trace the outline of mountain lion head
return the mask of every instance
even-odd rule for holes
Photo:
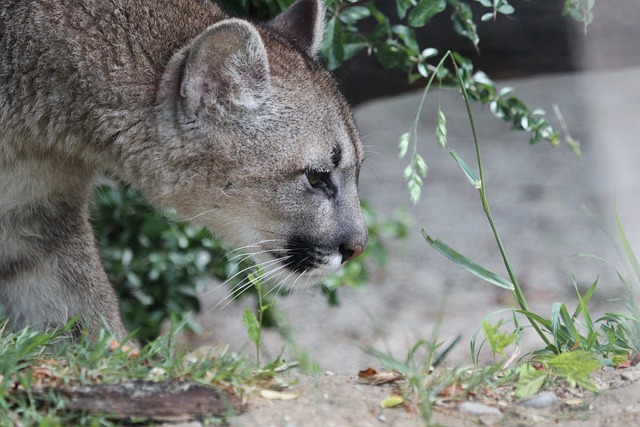
[[[244,249],[262,265],[266,277],[288,284],[315,279],[336,270],[346,261],[359,255],[367,245],[367,230],[359,204],[357,184],[364,153],[350,110],[329,73],[318,62],[316,56],[322,36],[324,9],[320,0],[299,0],[285,12],[265,25],[255,25],[243,20],[226,18],[210,26],[174,55],[164,73],[157,100],[156,126],[163,169],[150,167],[141,176],[154,176],[148,181],[164,185],[147,186],[146,193],[162,204],[176,207],[181,215],[207,226],[215,234]]]

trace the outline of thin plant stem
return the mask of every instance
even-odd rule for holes
[[[447,58],[451,57],[451,51],[448,51],[442,58],[435,69],[432,73],[423,92],[416,114],[416,116],[412,124],[411,130],[413,137],[413,157],[417,153],[418,137],[418,125],[422,112],[427,95],[434,80],[437,74],[438,70],[442,69],[444,63]]]
[[[493,218],[487,196],[480,151],[476,128],[467,91],[461,78],[458,65],[454,57],[451,57],[455,70],[458,77],[469,119],[476,153],[480,181],[479,192],[482,202],[483,210],[492,230],[494,236],[503,260],[504,265],[513,286],[513,293],[517,303],[531,324],[538,334],[547,345],[552,345],[547,337],[542,331],[536,321],[528,315],[529,309],[526,299],[508,259],[507,254],[499,234]]]

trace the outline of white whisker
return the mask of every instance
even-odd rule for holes
[[[290,250],[286,249],[280,249],[275,248],[271,249],[264,249],[259,251],[251,252],[245,252],[237,254],[232,257],[228,258],[229,261],[232,261],[236,259],[244,256],[244,257],[241,262],[245,260],[250,257],[257,257],[258,255],[274,253],[283,253],[290,252]]]
[[[223,300],[216,304],[216,307],[227,299],[227,302],[223,305],[221,309],[226,308],[231,302],[239,297],[243,293],[252,286],[252,283],[247,277],[241,287],[241,291],[239,292],[236,290],[240,287],[235,287],[233,291],[226,296]],[[267,271],[254,278],[258,281],[263,282],[267,280],[274,274],[281,274],[278,272],[286,267],[283,265],[277,268]]]
[[[288,292],[297,288],[307,289],[318,276],[311,273],[315,268],[311,266],[313,257],[309,255],[299,260],[292,266],[292,258],[296,253],[295,248],[285,248],[286,240],[282,239],[266,239],[261,241],[231,250],[225,256],[227,260],[233,264],[233,268],[225,281],[206,293],[214,292],[240,278],[239,282],[234,285],[210,310],[219,309],[225,309],[230,303],[238,298],[253,286],[255,280],[261,283],[268,282],[269,286],[267,291],[263,293],[263,298],[276,295],[286,290]],[[243,266],[241,265],[250,259],[261,261],[255,265]],[[306,266],[304,271],[295,271],[297,266]],[[253,280],[247,276],[253,271]]]
[[[243,251],[250,248],[259,248],[263,245],[269,243],[282,243],[283,241],[284,240],[274,239],[267,239],[269,240],[264,240],[248,245],[240,247],[234,249],[229,251],[226,255],[227,255],[227,257],[232,254],[238,252]]]
[[[239,271],[229,277],[222,283],[212,290],[205,293],[214,292],[224,286],[228,285],[232,280],[238,276],[251,270],[258,266],[251,265]],[[234,292],[238,287],[242,286],[243,282],[250,280],[245,277],[241,282],[234,286],[232,290],[224,299],[214,306],[214,309],[228,298],[236,292]],[[261,268],[267,268],[271,266],[280,262],[280,259],[274,259],[261,264],[260,265]]]
[[[269,290],[265,296],[268,295],[275,290],[276,294],[282,289],[286,286],[290,289],[293,289],[298,280],[304,276],[308,270],[307,268],[303,273],[298,273],[292,271],[282,280],[275,286],[270,290]],[[299,274],[298,275],[290,286],[287,285],[287,283],[292,276],[297,275],[295,274]],[[301,261],[303,262],[306,261],[307,257]]]
[[[202,216],[210,213],[215,212],[215,209],[210,209],[199,213],[193,216],[188,218],[180,219],[180,221],[176,221],[176,223],[179,222],[185,221],[189,222],[194,220]]]

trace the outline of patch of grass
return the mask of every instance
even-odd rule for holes
[[[109,384],[140,380],[156,382],[173,380],[193,382],[240,395],[269,380],[271,372],[256,374],[256,366],[239,356],[220,349],[204,348],[189,352],[179,349],[172,338],[178,328],[138,349],[125,343],[118,343],[105,329],[94,342],[81,337],[76,343],[65,339],[64,331],[48,332],[38,332],[28,329],[12,332],[2,327],[0,331],[0,426],[32,425],[51,426],[101,426],[120,425],[122,421],[107,414],[94,414],[66,409],[68,398],[60,390],[75,386],[86,385]],[[203,420],[207,423],[218,423],[216,418]],[[138,420],[148,426],[154,420]],[[128,419],[128,423],[135,424],[135,420]]]
[[[501,370],[500,364],[494,364],[483,368],[455,367],[445,366],[444,361],[448,353],[458,343],[460,336],[447,344],[438,340],[436,327],[432,338],[428,340],[420,340],[411,347],[404,359],[399,359],[388,353],[369,348],[365,350],[376,357],[382,364],[384,368],[398,375],[401,380],[391,396],[401,396],[401,401],[417,411],[425,425],[432,425],[436,407],[446,402],[460,401],[471,395],[481,393],[498,380],[496,376]]]

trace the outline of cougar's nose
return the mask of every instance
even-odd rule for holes
[[[339,250],[342,257],[342,263],[343,263],[359,256],[363,252],[367,242],[362,243],[364,244],[358,243],[347,243],[340,245]]]

